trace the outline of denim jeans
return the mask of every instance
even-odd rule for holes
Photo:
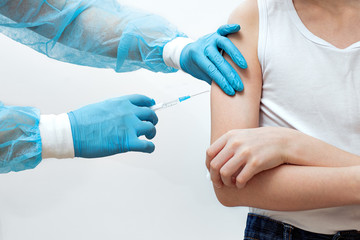
[[[306,231],[295,227],[272,219],[264,216],[249,213],[248,215],[244,238],[246,240],[360,240],[360,232],[355,230],[343,231],[338,232],[334,235],[320,234]]]

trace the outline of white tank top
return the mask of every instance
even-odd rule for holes
[[[259,30],[258,57],[262,68],[263,78],[263,87],[261,105],[260,122],[261,126],[281,126],[295,129],[352,153],[360,155],[360,41],[344,49],[339,49],[311,33],[304,25],[299,17],[291,0],[258,0],[259,12]],[[360,206],[344,206],[346,207],[329,208],[316,210],[292,212],[270,211],[251,208],[251,212],[267,216],[290,224],[308,231],[327,234],[333,234],[338,231],[351,229],[360,230]]]

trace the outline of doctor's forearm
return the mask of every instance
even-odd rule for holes
[[[42,159],[41,155],[42,151],[40,131],[39,129],[40,113],[38,109],[30,107],[8,106],[4,106],[0,101],[0,173],[6,173],[12,171],[20,171],[36,167]]]
[[[4,18],[0,19],[1,32],[16,40],[33,48],[38,51],[58,60],[83,65],[105,68],[112,68],[119,72],[136,70],[140,68],[145,68],[152,71],[172,72],[177,71],[163,62],[163,48],[170,41],[180,36],[185,36],[164,19],[156,15],[143,12],[123,6],[114,0],[73,0],[67,1],[21,0],[12,0],[0,5],[0,13],[13,21],[8,21]]]
[[[360,204],[360,167],[329,168],[321,167],[310,167],[287,165],[283,165],[273,169],[260,173],[248,182],[245,188],[240,190],[234,187],[230,187],[214,188],[219,201],[226,206],[247,206],[271,210],[286,211],[295,211],[334,207],[348,205]]]

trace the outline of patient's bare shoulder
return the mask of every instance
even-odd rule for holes
[[[243,0],[239,5],[231,14],[229,18],[229,23],[232,23],[245,24],[249,27],[255,27],[258,23],[258,9],[257,0]]]
[[[232,65],[239,75],[244,85],[244,91],[235,93],[235,96],[226,96],[216,84],[212,84],[211,99],[211,117],[212,121],[211,128],[211,143],[230,130],[255,127],[258,127],[260,102],[262,85],[262,76],[261,69],[257,55],[258,21],[258,9],[256,0],[245,0],[234,10],[229,19],[229,24],[240,24],[241,30],[237,33],[229,35],[229,38],[240,51],[246,60],[248,67],[247,69],[241,69],[232,61],[230,57],[225,54],[225,59]]]
[[[232,13],[229,18],[228,23],[231,24],[238,24],[242,27],[239,33],[229,36],[230,38],[241,51],[243,51],[242,47],[238,44],[246,45],[249,49],[250,46],[254,50],[258,49],[257,48],[258,37],[259,27],[259,13],[258,9],[257,0],[244,0]]]
[[[232,24],[235,23],[240,25],[241,29],[238,33],[234,34],[228,36],[229,38],[241,52],[247,61],[248,67],[247,69],[238,69],[238,73],[243,81],[245,91],[243,95],[246,95],[245,92],[252,95],[248,98],[258,97],[258,94],[253,93],[252,90],[258,92],[262,85],[262,74],[257,52],[258,46],[259,24],[259,12],[258,7],[257,0],[244,0],[232,13],[229,18],[228,22]]]

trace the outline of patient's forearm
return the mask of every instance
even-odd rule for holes
[[[320,140],[300,132],[292,130],[289,130],[293,133],[287,135],[289,144],[287,144],[287,153],[288,157],[286,162],[290,164],[305,166],[335,167],[341,167],[356,166],[360,165],[360,156],[347,152],[332,145],[326,143]]]
[[[315,209],[348,205],[360,204],[360,167],[329,168],[321,167],[310,167],[287,165],[283,165],[274,169],[263,172],[257,175],[249,181],[245,188],[240,190],[234,187],[223,187],[219,189],[215,188],[216,194],[220,202],[226,206],[248,206],[270,210],[287,211],[294,211]]]

